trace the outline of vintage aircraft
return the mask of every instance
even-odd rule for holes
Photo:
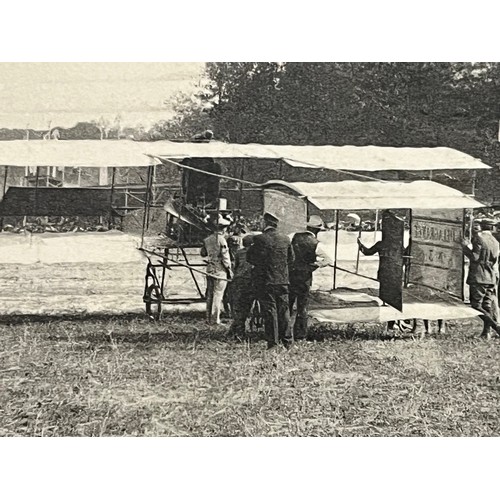
[[[442,318],[471,311],[462,305],[464,265],[459,244],[464,228],[464,210],[483,206],[472,197],[437,181],[449,179],[473,195],[475,170],[490,168],[472,156],[447,148],[413,148],[231,144],[202,139],[188,142],[84,141],[1,141],[0,146],[0,164],[4,165],[3,198],[0,207],[0,216],[97,216],[127,230],[131,227],[140,233],[140,247],[149,258],[145,279],[144,300],[149,314],[159,316],[162,304],[204,301],[204,264],[197,251],[203,238],[212,231],[206,215],[221,213],[230,215],[235,225],[242,221],[249,225],[263,211],[273,211],[282,221],[283,230],[290,232],[304,229],[308,215],[315,213],[333,223],[333,262],[331,286],[323,289],[326,306],[312,308],[311,314],[322,321],[406,319],[411,317]],[[359,290],[339,292],[339,277],[350,274],[362,278],[363,261],[355,247],[349,258],[339,257],[343,234],[338,225],[343,216],[357,212],[363,221],[372,213],[382,221],[382,236],[393,244],[392,258],[381,263],[379,290],[360,296]],[[196,292],[193,296],[177,297],[172,272],[182,267],[192,278]],[[30,185],[12,181],[16,169],[36,179]],[[39,180],[49,174],[59,176],[57,187],[43,186]],[[364,278],[377,282],[377,276],[372,274]],[[344,266],[344,262],[357,263],[354,267]],[[445,305],[453,300],[452,309]]]

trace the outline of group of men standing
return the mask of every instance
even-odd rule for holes
[[[462,243],[464,253],[469,261],[469,270],[467,280],[469,287],[470,306],[480,313],[480,317],[483,322],[483,329],[480,335],[487,338],[491,337],[493,331],[500,335],[499,290],[499,269],[500,245],[497,239],[492,233],[494,221],[488,218],[474,221],[471,228],[471,241],[464,239]],[[373,255],[377,253],[383,256],[387,250],[387,242],[383,239],[371,247],[365,247],[358,238],[358,245],[361,252],[365,255]],[[444,322],[439,319],[439,330],[444,332]],[[395,325],[393,321],[388,324],[389,329]],[[426,330],[428,330],[428,322],[424,320]],[[381,276],[381,271],[379,267],[378,280]]]
[[[253,304],[258,301],[264,321],[264,328],[269,349],[282,345],[288,349],[294,340],[307,339],[307,311],[313,272],[318,268],[330,264],[328,256],[319,246],[317,235],[325,226],[319,217],[311,217],[307,224],[307,231],[295,233],[291,238],[279,230],[279,218],[269,213],[265,213],[263,219],[263,230],[261,234],[244,236],[242,242],[244,246],[236,251],[232,261],[228,244],[224,234],[224,224],[219,222],[217,232],[205,239],[201,255],[207,258],[207,320],[212,323],[219,323],[224,291],[229,281],[231,281],[230,298],[233,320],[230,331],[237,336],[244,336],[245,325]],[[297,310],[294,326],[291,329],[291,314],[295,305]]]
[[[309,299],[313,273],[317,268],[332,264],[327,254],[322,250],[317,237],[319,232],[325,229],[320,217],[311,216],[307,224],[307,230],[288,236],[279,231],[279,218],[266,212],[263,218],[263,232],[255,235],[247,234],[241,239],[242,247],[231,248],[225,233],[228,222],[221,218],[217,222],[217,231],[205,239],[201,253],[207,260],[207,319],[209,323],[220,324],[224,294],[229,283],[228,295],[233,321],[230,332],[239,337],[244,337],[246,323],[254,303],[258,301],[264,321],[264,327],[269,349],[281,345],[289,348],[295,340],[308,339],[307,320]],[[493,221],[488,219],[473,222],[471,240],[463,242],[463,249],[470,262],[467,282],[469,286],[471,306],[478,311],[483,322],[482,335],[490,339],[492,330],[500,335],[500,318],[498,300],[500,244],[492,233]],[[363,253],[368,255],[380,250],[377,246],[369,249],[358,243]],[[290,317],[295,306],[296,316],[292,330]]]

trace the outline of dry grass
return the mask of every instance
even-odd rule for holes
[[[500,434],[500,340],[482,341],[472,335],[480,330],[477,322],[451,325],[445,335],[416,340],[410,337],[387,341],[378,338],[376,328],[362,327],[324,330],[325,341],[301,344],[288,351],[266,351],[264,342],[256,337],[244,343],[228,338],[226,326],[209,330],[198,315],[166,317],[161,323],[152,324],[138,317],[17,321],[0,325],[0,436],[408,436],[496,436]]]

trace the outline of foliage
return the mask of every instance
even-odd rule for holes
[[[450,324],[447,334],[431,336],[423,340],[405,337],[390,341],[379,340],[375,325],[359,325],[338,330],[323,329],[324,342],[300,344],[291,350],[267,351],[259,335],[239,343],[230,337],[225,326],[208,328],[199,316],[168,315],[160,323],[150,323],[139,317],[13,321],[0,325],[1,376],[3,389],[0,393],[0,436],[395,436],[499,436],[499,367],[500,343],[476,339],[471,332],[480,331],[480,321]]]
[[[455,148],[475,156],[493,166],[500,165],[500,149],[497,139],[500,112],[499,101],[500,63],[490,63],[208,63],[207,74],[210,80],[204,101],[212,104],[211,115],[216,138],[242,143],[255,142],[274,144],[308,144],[404,146],[446,146]],[[492,173],[484,174],[483,188],[491,187]]]
[[[254,141],[262,136],[261,127],[263,123],[268,134],[267,143],[354,144],[408,145],[417,142],[421,145],[433,145],[441,141],[439,135],[448,128],[454,128],[457,124],[480,119],[485,122],[499,118],[497,84],[500,73],[498,64],[417,63],[208,63],[207,74],[211,81],[206,98],[215,100],[211,115],[221,136],[233,135],[232,140],[238,142]]]
[[[208,106],[202,99],[202,90],[198,88],[198,91],[191,95],[180,92],[174,96],[172,103],[174,115],[171,119],[165,120],[154,125],[148,132],[148,140],[160,140],[164,139],[171,140],[188,140],[198,133],[212,128],[212,121],[208,113]]]
[[[209,81],[207,92],[204,96],[205,100],[213,104],[211,112],[217,137],[232,142],[259,142],[264,143],[274,142],[265,139],[272,136],[279,122],[278,115],[285,114],[287,110],[282,108],[277,87],[282,66],[278,63],[250,63],[208,63],[206,70]]]
[[[137,140],[158,140],[162,139],[185,140],[206,129],[214,130],[216,139],[238,143],[364,145],[427,147],[444,146],[455,148],[479,158],[493,167],[500,167],[500,145],[498,141],[498,130],[500,115],[500,63],[353,63],[315,62],[309,63],[287,62],[225,62],[206,64],[206,80],[192,95],[178,94],[173,99],[174,116],[155,125],[150,129],[123,129],[119,116],[112,122],[101,117],[90,123],[81,123],[69,129],[60,129],[61,139],[116,139],[128,137]],[[479,174],[478,194],[485,200],[500,202],[500,179],[495,170]],[[1,129],[0,139],[24,139],[26,131]],[[30,139],[40,139],[44,132],[30,130]]]

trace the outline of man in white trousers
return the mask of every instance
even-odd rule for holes
[[[216,224],[217,230],[205,239],[201,251],[202,257],[206,257],[207,265],[206,269],[207,275],[207,289],[206,293],[207,303],[207,320],[209,324],[220,324],[220,316],[223,303],[224,292],[228,282],[228,279],[232,279],[231,259],[227,242],[224,234],[229,222],[220,216]]]

